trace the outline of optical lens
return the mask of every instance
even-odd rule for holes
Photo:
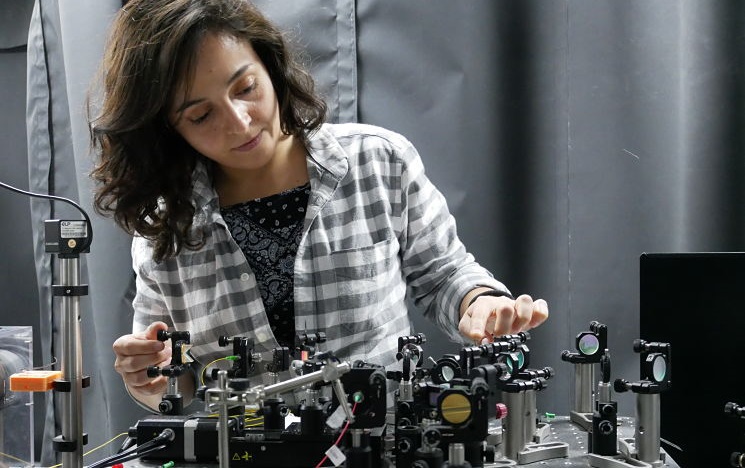
[[[579,340],[579,345],[578,347],[580,352],[585,355],[593,355],[598,352],[599,348],[599,341],[596,335],[589,333],[582,336]]]

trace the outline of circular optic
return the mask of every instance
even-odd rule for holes
[[[471,413],[471,404],[468,398],[462,394],[458,393],[447,394],[441,401],[440,407],[443,420],[451,424],[461,424],[469,420]]]
[[[453,358],[448,356],[440,359],[436,362],[431,374],[433,383],[442,384],[450,382],[455,378],[459,377],[461,372],[459,363]]]
[[[579,339],[578,348],[581,353],[585,355],[593,355],[598,352],[599,348],[599,341],[596,335],[588,333],[584,335]]]
[[[512,374],[522,368],[522,364],[524,361],[524,355],[519,352],[510,352],[502,354],[498,357],[498,362],[503,363],[507,368],[508,374]]]
[[[661,382],[666,378],[667,364],[665,358],[661,355],[654,357],[652,370],[653,374],[653,379],[657,382]]]
[[[444,382],[448,382],[452,380],[455,376],[455,372],[453,368],[449,366],[443,366],[440,371],[440,375],[443,381]]]
[[[511,356],[508,356],[503,359],[503,361],[507,368],[509,374],[513,373],[514,367],[513,363],[514,361]]]
[[[421,357],[422,349],[415,345],[411,344],[407,344],[404,349],[409,351],[410,360],[412,364],[416,365],[420,361]]]
[[[525,364],[525,356],[523,352],[518,350],[517,355],[517,365],[518,370],[523,368]]]

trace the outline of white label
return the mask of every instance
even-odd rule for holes
[[[60,237],[64,239],[73,238],[83,238],[87,237],[87,223],[84,221],[60,221]]]
[[[345,462],[346,458],[343,452],[335,445],[334,445],[325,452],[329,459],[335,466],[339,466]]]
[[[341,405],[327,418],[326,425],[334,429],[339,429],[344,422],[346,415]]]

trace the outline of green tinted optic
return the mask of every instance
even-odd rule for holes
[[[652,371],[653,371],[653,379],[657,382],[661,382],[665,380],[667,368],[665,357],[660,355],[654,359]]]
[[[585,355],[593,355],[598,352],[599,348],[599,341],[596,335],[588,333],[582,336],[579,341],[578,347],[580,352]]]

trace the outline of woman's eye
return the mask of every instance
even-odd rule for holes
[[[252,83],[252,84],[242,89],[238,92],[239,95],[243,95],[250,94],[255,88],[256,87],[255,83]]]
[[[206,120],[209,115],[209,112],[207,112],[203,114],[202,115],[195,118],[190,118],[189,120],[194,124],[198,125],[202,123]]]

